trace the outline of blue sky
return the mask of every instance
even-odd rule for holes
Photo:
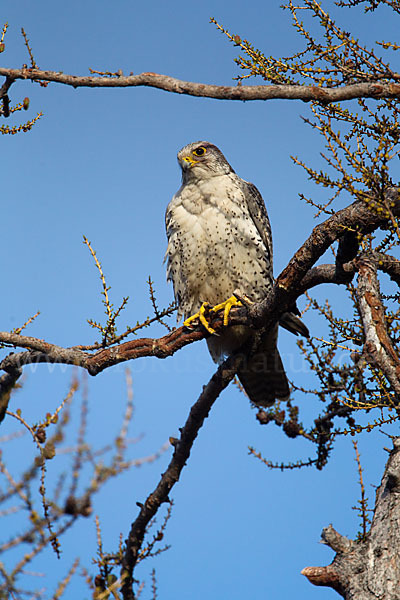
[[[264,196],[272,223],[277,275],[316,224],[311,208],[297,199],[300,192],[320,199],[321,193],[290,160],[292,154],[321,169],[321,140],[299,118],[310,114],[306,103],[285,101],[236,103],[180,96],[153,89],[76,90],[55,84],[44,88],[28,82],[18,82],[11,88],[11,103],[30,97],[29,119],[41,110],[45,114],[30,133],[2,137],[2,230],[0,252],[3,293],[0,300],[3,331],[18,326],[39,309],[42,313],[26,333],[63,346],[90,343],[97,338],[85,319],[103,320],[100,280],[81,235],[87,235],[99,255],[116,306],[126,294],[131,299],[121,318],[120,329],[152,314],[145,280],[152,275],[160,307],[172,300],[172,288],[166,283],[163,259],[165,250],[164,211],[181,182],[175,154],[184,144],[205,138],[219,146],[240,176],[255,183]],[[334,554],[319,543],[320,530],[331,521],[340,533],[354,537],[360,525],[352,507],[360,497],[351,439],[340,439],[328,466],[321,472],[312,469],[285,473],[269,471],[247,453],[247,445],[255,446],[268,459],[279,461],[306,459],[314,450],[302,441],[291,441],[273,427],[260,427],[246,399],[231,385],[219,399],[195,444],[189,464],[172,495],[176,505],[165,536],[172,549],[140,567],[137,577],[146,578],[155,566],[160,598],[204,598],[257,599],[295,597],[299,600],[334,597],[333,591],[312,587],[299,572],[305,566],[329,564]],[[269,54],[287,55],[300,47],[287,12],[280,10],[280,1],[181,2],[96,1],[57,3],[44,0],[35,4],[27,0],[10,3],[1,10],[2,22],[9,21],[5,52],[0,57],[2,66],[17,67],[28,61],[19,28],[25,27],[39,68],[85,75],[89,69],[158,72],[189,80],[229,85],[238,71],[233,62],[237,50],[208,22],[211,17]],[[132,450],[132,457],[146,456],[177,434],[191,406],[215,368],[203,343],[192,345],[166,361],[142,360],[132,365],[135,413],[131,436],[145,435]],[[105,488],[96,500],[94,512],[100,515],[106,549],[113,550],[137,513],[136,501],[142,501],[155,485],[170,456],[170,450],[157,463],[133,471]],[[90,440],[97,445],[117,433],[126,398],[123,365],[89,379]],[[20,407],[27,421],[34,423],[46,412],[54,410],[67,391],[74,369],[41,366],[25,371],[23,389],[14,397],[12,409]],[[86,568],[92,569],[90,558],[96,553],[94,519],[89,519],[65,538],[61,562],[51,553],[31,570],[52,572],[34,585],[53,591],[58,577],[64,575],[77,553],[77,538]],[[365,17],[361,10],[338,11],[346,28],[367,39],[395,39],[399,24],[384,9]],[[372,500],[386,459],[382,446],[388,443],[384,435],[374,434],[359,441],[367,479],[367,492]],[[291,378],[309,378],[292,335],[281,332],[280,347]],[[5,447],[5,458],[20,463],[20,452],[34,453],[32,443],[28,440]],[[76,578],[65,597],[87,597],[82,578]],[[68,467],[67,458],[49,465],[49,483]],[[340,310],[343,297],[327,288],[318,292],[320,298],[331,297]],[[316,404],[307,398],[300,398],[306,419],[312,418]],[[319,319],[308,312],[306,321],[312,332],[321,332]],[[71,440],[79,411],[79,397],[74,401]],[[143,335],[164,335],[159,325]],[[9,418],[1,435],[16,428]],[[152,597],[149,584],[141,597]]]

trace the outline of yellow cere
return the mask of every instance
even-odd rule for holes
[[[198,162],[199,161],[194,160],[191,156],[187,156],[183,158],[184,161],[188,163],[190,163],[190,165],[192,165]]]

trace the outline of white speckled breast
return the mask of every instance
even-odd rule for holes
[[[272,284],[272,268],[271,261],[259,232],[249,212],[241,180],[234,172],[190,183],[181,187],[168,206],[166,216],[168,243],[166,256],[168,263],[168,279],[172,279],[176,298],[179,304],[179,319],[182,315],[186,318],[198,310],[202,302],[206,301],[213,305],[222,302],[232,295],[234,290],[238,289],[254,301],[262,299]]]

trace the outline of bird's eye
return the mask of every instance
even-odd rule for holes
[[[203,147],[198,147],[200,148],[196,148],[193,152],[196,156],[202,156],[206,153],[206,149]]]

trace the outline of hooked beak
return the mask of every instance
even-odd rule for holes
[[[187,169],[192,167],[199,162],[191,157],[192,156],[186,156],[182,159],[181,163],[183,168]]]

